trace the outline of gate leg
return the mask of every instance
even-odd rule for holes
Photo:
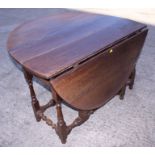
[[[61,100],[57,93],[56,94],[55,90],[51,89],[53,97],[54,100],[56,104],[57,120],[57,124],[55,130],[60,139],[63,144],[67,143],[66,142],[67,137],[69,133],[69,130],[67,126],[65,121],[64,120],[64,119],[61,106]]]
[[[41,119],[37,112],[41,109],[40,108],[39,102],[36,97],[35,91],[34,91],[32,79],[33,79],[33,75],[31,74],[23,68],[24,76],[27,83],[29,87],[31,98],[32,107],[34,112],[35,117],[37,121],[40,121]]]

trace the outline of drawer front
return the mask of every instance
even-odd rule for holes
[[[70,71],[61,75],[56,78],[51,80],[50,82],[55,90],[61,98],[71,106],[78,109],[85,110],[89,110],[97,108],[105,104],[109,100],[117,94],[117,93],[126,82],[136,63],[139,55],[144,43],[147,34],[147,30],[145,30],[125,40],[111,48],[86,61]]]

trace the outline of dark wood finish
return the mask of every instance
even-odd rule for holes
[[[61,140],[61,141],[63,144],[66,143],[67,136],[69,133],[69,131],[65,122],[64,119],[62,112],[61,105],[59,104],[56,105],[57,115],[57,119],[58,119],[56,131],[57,134]]]
[[[40,121],[41,119],[46,122],[47,125],[51,126],[55,130],[61,141],[64,145],[66,142],[66,140],[68,135],[71,131],[71,130],[77,126],[78,126],[84,123],[94,111],[95,110],[89,111],[81,111],[80,109],[79,113],[78,111],[79,115],[71,124],[67,126],[65,121],[64,120],[64,119],[61,107],[61,99],[55,91],[54,91],[52,86],[51,85],[52,96],[53,94],[53,99],[52,99],[46,104],[42,106],[40,106],[39,102],[37,99],[33,86],[33,75],[30,73],[24,68],[23,69],[24,75],[29,87],[30,91],[30,93],[32,101],[32,105],[34,113],[35,116],[37,121]],[[45,110],[53,106],[56,106],[57,118],[57,124],[55,124],[51,118],[49,118],[44,114]],[[48,82],[46,81],[45,83],[47,84]],[[50,83],[49,84],[50,86]]]
[[[145,25],[137,22],[126,19],[104,15],[86,13],[84,12],[79,12],[71,11],[66,13],[56,15],[34,21],[28,22],[16,28],[10,35],[7,46],[10,54],[16,60],[34,74],[40,77],[48,79],[79,63],[85,59],[116,43],[132,34],[141,29],[145,27]]]
[[[32,103],[33,110],[37,121],[43,120],[48,125],[55,130],[62,143],[66,143],[67,136],[71,132],[73,128],[78,126],[87,121],[92,113],[116,95],[119,95],[120,99],[124,98],[126,87],[127,85],[131,90],[134,84],[136,63],[143,45],[148,30],[147,30],[145,25],[137,22],[126,19],[104,15],[94,14],[82,12],[69,11],[65,13],[59,13],[55,15],[24,23],[11,32],[7,44],[8,50],[13,59],[22,65],[25,78],[29,87]],[[45,105],[41,106],[38,101],[33,87],[33,78],[34,76],[50,88],[53,98]],[[62,101],[66,101],[69,106],[75,109],[78,113],[78,117],[69,125],[65,122],[61,106]],[[54,106],[56,107],[57,123],[53,122],[52,118],[46,116],[44,112],[47,109]]]
[[[40,109],[40,106],[38,101],[36,97],[35,91],[34,91],[32,79],[33,79],[33,74],[32,76],[29,72],[25,71],[27,70],[23,68],[23,70],[24,76],[26,80],[29,87],[31,98],[32,105],[36,120],[39,121],[41,120],[39,119],[41,119],[37,113],[37,111],[41,110]]]
[[[129,88],[129,89],[133,89],[134,81],[135,79],[136,69],[134,68],[129,77],[127,82],[121,89],[118,93],[120,99],[123,100],[125,95],[126,87],[128,84]]]
[[[136,73],[136,70],[135,67],[129,78],[129,83],[128,81],[129,89],[133,89],[134,82]]]
[[[136,63],[137,59],[139,55],[145,39],[147,33],[147,29],[131,37],[111,48],[96,56],[80,65],[76,68],[69,71],[65,74],[63,74],[56,78],[50,81],[54,88],[61,97],[68,103],[72,106],[82,110],[90,110],[96,108],[98,108],[106,103],[110,99],[117,94],[117,93],[121,88],[121,93],[120,97],[122,100],[125,92],[125,83],[127,82],[130,75]],[[109,52],[112,50],[112,53]]]
[[[126,83],[121,89],[119,93],[121,101],[122,100],[123,100],[125,95],[126,87]]]

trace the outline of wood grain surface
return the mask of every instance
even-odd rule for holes
[[[71,67],[92,56],[108,47],[132,34],[137,31],[145,27],[145,25],[137,22],[126,19],[104,15],[95,14],[83,12],[73,11],[69,11],[65,13],[61,13],[36,20],[24,23],[18,27],[10,34],[7,45],[8,50],[10,54],[15,60],[26,68],[35,75],[41,78],[49,79],[61,73]]]
[[[73,107],[78,109],[87,110],[98,108],[103,105],[114,96],[115,96],[120,89],[125,86],[126,82],[127,82],[130,75],[135,66],[146,36],[147,34],[147,30],[142,31],[144,32],[140,32],[113,47],[112,49],[109,49],[102,53],[96,56],[80,65],[77,69],[74,69],[50,81],[52,85],[59,95],[64,100]]]

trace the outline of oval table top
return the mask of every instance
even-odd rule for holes
[[[8,40],[7,47],[8,51],[13,58],[19,63],[37,76],[45,79],[49,79],[57,75],[71,67],[75,65],[106,48],[126,37],[139,30],[145,27],[145,25],[131,20],[115,17],[111,16],[85,12],[75,11],[70,10],[65,13],[61,12],[57,14],[24,23],[11,32]]]

